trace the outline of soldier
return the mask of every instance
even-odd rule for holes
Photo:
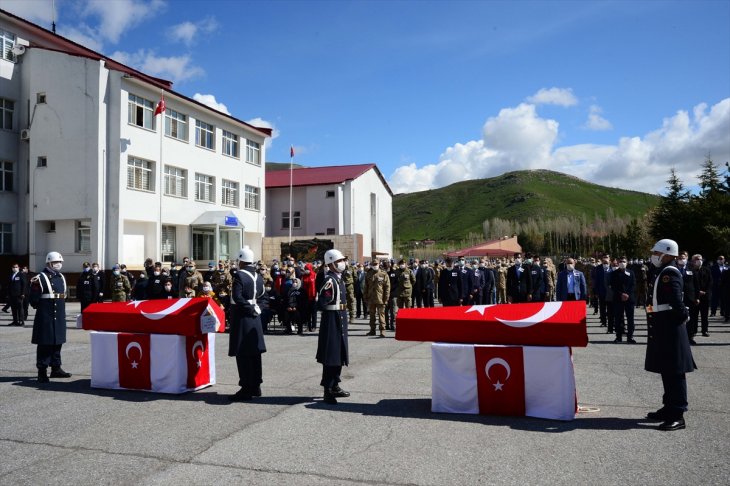
[[[188,261],[183,272],[180,273],[179,280],[179,298],[188,298],[195,297],[202,288],[204,281],[203,276],[195,269],[195,262],[191,261]]]
[[[356,303],[356,319],[361,317],[367,318],[368,316],[366,302],[365,304],[363,292],[365,273],[362,263],[358,263],[354,275],[354,287]]]
[[[419,267],[415,274],[415,279],[416,283],[414,288],[414,292],[416,295],[415,302],[418,307],[433,307],[433,295],[435,283],[435,271],[429,267],[427,260],[423,260],[418,263]]]
[[[390,293],[390,280],[387,274],[380,269],[377,259],[373,258],[369,269],[366,275],[365,280],[364,296],[368,306],[370,315],[370,331],[365,335],[370,336],[376,336],[376,320],[380,331],[380,337],[385,337],[385,307],[388,301]]]
[[[529,268],[530,273],[532,302],[539,302],[544,300],[544,283],[543,270],[540,264],[540,257],[537,255],[533,255],[532,262]]]
[[[104,278],[104,274],[100,272],[100,268],[98,263],[94,262],[92,265],[92,274],[94,278],[94,284],[93,288],[95,292],[93,302],[100,303],[104,301],[105,282]]]
[[[67,378],[72,375],[62,369],[61,352],[62,344],[66,342],[66,323],[65,302],[67,286],[64,277],[61,273],[63,258],[59,252],[49,252],[46,258],[46,268],[32,279],[31,288],[30,303],[36,311],[31,342],[37,345],[37,357],[38,383],[48,383],[47,367],[51,366],[51,378]]]
[[[214,274],[216,271],[216,265],[213,261],[209,261],[207,270],[204,275],[203,273],[204,282],[211,282]]]
[[[385,311],[386,323],[386,330],[395,331],[395,320],[398,307],[397,306],[397,298],[399,290],[398,287],[398,282],[396,270],[387,260],[383,264],[385,273],[388,275],[391,290],[389,294],[388,300]]]
[[[76,295],[80,302],[80,306],[81,312],[94,301],[94,297],[99,293],[95,291],[96,280],[91,271],[91,264],[88,262],[84,262],[82,266],[82,272],[77,280],[76,291]]]
[[[112,275],[110,283],[111,293],[111,302],[126,302],[129,298],[131,291],[131,287],[126,276],[121,275],[121,269],[119,265],[115,264],[112,270]]]
[[[212,278],[211,282],[214,291],[217,295],[223,307],[228,328],[230,321],[230,297],[232,285],[232,277],[230,273],[226,271],[225,265],[223,261],[218,261],[217,269]]]
[[[499,265],[497,272],[497,289],[498,293],[497,298],[497,303],[503,304],[507,302],[507,294],[506,290],[507,286],[506,284],[507,280],[507,266],[504,262]]]
[[[446,257],[445,263],[445,267],[440,273],[438,284],[439,298],[443,306],[455,306],[459,305],[462,292],[462,281],[459,270],[454,267],[452,257]]]
[[[174,296],[177,296],[179,293],[178,285],[179,281],[179,273],[178,266],[177,262],[172,262],[170,267],[169,278],[172,284],[172,291]]]
[[[132,289],[134,288],[136,281],[136,280],[132,273],[127,271],[127,266],[124,264],[120,264],[121,272],[122,275],[126,276]]]
[[[337,404],[337,398],[350,396],[350,393],[340,388],[342,365],[347,366],[349,362],[348,349],[348,315],[346,311],[346,303],[342,301],[346,294],[345,286],[341,276],[347,268],[346,259],[339,250],[332,249],[325,252],[324,259],[326,267],[322,285],[319,290],[317,304],[321,313],[316,360],[323,365],[322,378],[320,384],[324,389],[323,402],[330,404]]]
[[[648,336],[645,365],[647,371],[661,374],[664,391],[662,408],[647,415],[648,420],[662,420],[659,430],[670,431],[686,428],[683,415],[687,410],[687,389],[685,373],[694,371],[696,367],[692,354],[685,324],[688,317],[688,312],[684,302],[682,275],[675,265],[675,259],[678,255],[678,245],[674,240],[662,239],[657,242],[652,249],[651,261],[658,271],[653,287],[652,305],[647,307],[647,318]]]
[[[19,264],[17,263],[12,265],[12,272],[8,289],[8,298],[12,313],[12,322],[8,326],[24,326],[25,317],[24,315],[23,304],[27,285],[26,280],[26,274],[21,272]]]
[[[405,262],[402,258],[398,263],[398,270],[396,271],[396,275],[398,294],[396,303],[399,309],[402,308],[410,308],[413,286],[415,283],[415,278],[410,269],[406,266]]]
[[[165,284],[168,282],[168,278],[162,274],[161,268],[158,261],[154,268],[153,275],[148,280],[146,290],[146,299],[164,299]]]
[[[546,295],[545,298],[546,301],[555,301],[556,273],[556,269],[553,263],[551,258],[545,258],[542,265],[543,267],[543,277],[545,284]]]
[[[613,305],[614,325],[616,336],[614,343],[621,343],[624,330],[624,313],[626,317],[627,344],[637,344],[633,337],[635,327],[634,323],[635,279],[634,274],[627,266],[627,257],[621,257],[618,268],[609,274],[609,291],[613,297]]]
[[[349,262],[347,255],[345,258],[346,268],[341,277],[345,284],[346,288],[347,300],[347,304],[349,319],[352,320],[355,318],[355,284],[354,280],[355,278],[352,267]]]
[[[263,297],[264,293],[263,281],[253,265],[254,259],[254,252],[247,246],[239,250],[238,261],[238,270],[233,277],[231,300],[233,307],[231,314],[231,328],[229,336],[229,356],[235,356],[238,370],[240,391],[228,398],[232,401],[244,401],[261,396],[262,370],[261,354],[266,352],[259,306],[256,299]]]

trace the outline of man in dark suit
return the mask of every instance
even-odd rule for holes
[[[600,314],[601,327],[608,327],[610,332],[612,327],[613,309],[607,303],[607,274],[611,272],[610,259],[610,255],[606,254],[601,257],[601,263],[595,269],[592,275],[592,293],[598,298],[598,307]],[[608,324],[610,321],[611,325]]]
[[[721,255],[717,257],[716,264],[711,267],[711,272],[713,284],[712,288],[710,308],[711,312],[709,316],[713,317],[716,315],[717,309],[720,306],[721,316],[724,310],[722,306],[720,287],[723,274],[728,271],[728,270],[725,264],[725,257]]]
[[[694,312],[694,308],[698,299],[697,290],[698,285],[697,276],[693,269],[688,263],[688,254],[685,250],[679,253],[676,266],[682,275],[683,281],[683,285],[684,303],[688,310],[690,318],[687,327],[689,341],[692,345],[696,344],[694,337],[697,331],[696,322],[693,324],[691,317]]]
[[[12,321],[8,326],[24,326],[25,317],[23,307],[23,303],[26,297],[26,289],[27,287],[26,274],[20,271],[20,267],[18,263],[14,263],[12,266],[12,272],[8,287],[8,298],[12,313]]]
[[[575,260],[568,257],[565,261],[565,269],[558,274],[556,286],[556,297],[557,301],[575,301],[588,300],[586,279],[583,273],[575,269]]]
[[[530,271],[522,265],[521,255],[517,254],[514,261],[514,265],[508,268],[506,282],[507,303],[522,303],[531,301],[532,297],[530,292],[532,287],[531,284]]]
[[[415,278],[416,282],[415,285],[416,303],[417,307],[433,307],[434,276],[435,274],[434,270],[430,268],[427,260],[422,260],[416,273]]]
[[[635,327],[634,322],[635,282],[635,274],[627,267],[628,259],[624,256],[618,260],[619,266],[617,270],[613,271],[609,274],[609,287],[613,294],[613,308],[614,326],[616,334],[615,344],[623,341],[624,325],[624,314],[626,318],[627,343],[632,344],[637,344],[633,337]]]
[[[703,258],[701,254],[695,254],[692,258],[693,273],[695,273],[697,286],[695,290],[697,299],[694,306],[690,308],[690,321],[688,325],[688,330],[690,334],[690,338],[693,338],[697,331],[698,325],[698,321],[701,317],[701,327],[703,337],[709,337],[708,328],[708,320],[710,296],[713,282],[710,270],[708,266],[703,264]]]
[[[530,292],[532,296],[531,300],[534,302],[538,302],[543,301],[544,287],[545,286],[542,268],[540,264],[540,257],[537,255],[533,255],[532,262],[529,268],[531,283],[531,288]]]
[[[443,306],[458,306],[461,293],[462,279],[461,281],[459,270],[453,267],[453,261],[449,256],[445,260],[445,268],[441,270],[438,283],[438,291],[439,299]]]

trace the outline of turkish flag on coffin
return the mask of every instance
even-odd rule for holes
[[[91,335],[91,346],[92,368],[91,386],[99,388],[149,390],[154,392],[169,393],[180,393],[201,388],[215,383],[215,334],[211,333],[197,336],[103,332],[93,331]]]
[[[588,343],[586,324],[586,302],[577,302],[556,302],[465,306],[432,308],[415,308],[399,310],[396,320],[396,339],[408,341],[426,341],[460,343],[529,345],[546,346],[572,346],[585,347]]]
[[[225,331],[225,318],[223,310],[211,299],[203,298],[183,298],[179,299],[144,300],[139,301],[90,304],[82,313],[82,328],[88,330],[143,333],[166,334],[174,334],[192,336],[208,333]]]
[[[496,346],[440,343],[433,343],[432,348],[432,411],[436,412],[527,416],[563,420],[573,420],[576,412],[576,392],[570,347]]]

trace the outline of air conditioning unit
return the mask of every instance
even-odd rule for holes
[[[28,129],[22,129],[20,133],[20,139],[24,141],[29,141],[30,139],[30,130]]]

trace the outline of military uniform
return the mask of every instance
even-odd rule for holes
[[[340,275],[328,269],[324,275],[323,283],[318,294],[317,306],[321,313],[316,360],[323,365],[322,379],[320,385],[324,387],[326,397],[334,391],[339,390],[342,366],[347,366],[349,362],[348,337],[348,314],[346,310],[347,302],[342,300],[346,297],[346,287]]]
[[[37,361],[36,365],[39,371],[39,381],[47,381],[46,371],[49,365],[52,369],[51,376],[67,377],[61,368],[61,345],[66,342],[66,317],[65,302],[67,287],[65,279],[61,273],[47,267],[32,279],[30,301],[31,305],[36,309],[31,342],[37,345]]]
[[[129,282],[126,276],[120,274],[118,275],[112,275],[110,282],[111,292],[111,298],[112,302],[123,302],[127,301],[131,291],[131,287]]]
[[[92,275],[94,279],[94,288],[96,292],[93,299],[93,302],[100,303],[104,301],[104,297],[105,285],[104,276],[103,272],[98,270],[95,272],[92,271]]]
[[[388,300],[385,311],[386,321],[386,329],[395,331],[395,320],[398,307],[397,306],[398,280],[395,268],[390,267],[386,272],[389,278],[390,288],[391,290],[388,297]]]
[[[439,298],[443,306],[455,306],[459,305],[460,297],[462,293],[462,278],[461,280],[459,269],[446,267],[440,272],[440,276],[438,282],[438,290]]]
[[[415,278],[411,270],[407,267],[403,269],[399,268],[396,272],[397,287],[398,291],[397,298],[397,304],[398,308],[410,308],[413,286],[415,283]]]
[[[228,324],[230,321],[230,297],[232,289],[232,282],[233,282],[231,274],[224,269],[219,269],[214,274],[212,278],[211,283],[214,292],[217,294],[224,309],[225,317]]]
[[[497,298],[497,302],[502,304],[507,303],[507,294],[506,290],[507,288],[506,284],[507,280],[507,267],[500,266],[497,271],[497,289],[498,293]]]
[[[202,274],[194,268],[192,272],[186,270],[181,272],[180,271],[179,284],[179,298],[188,298],[195,297],[202,288],[204,281]]]
[[[370,331],[367,335],[375,335],[376,325],[376,319],[378,322],[380,334],[384,338],[385,322],[385,307],[387,304],[390,293],[390,280],[387,274],[379,269],[375,270],[371,269],[366,273],[364,295],[369,309],[370,317]]]
[[[25,317],[23,307],[23,302],[26,296],[25,292],[27,285],[26,278],[28,276],[19,270],[11,275],[10,282],[8,288],[8,297],[12,312],[12,321],[11,325],[22,326],[24,325]]]
[[[353,320],[355,317],[355,291],[354,276],[353,271],[350,265],[348,264],[345,270],[342,274],[342,279],[345,285],[346,290],[347,304],[347,308],[350,320]]]

